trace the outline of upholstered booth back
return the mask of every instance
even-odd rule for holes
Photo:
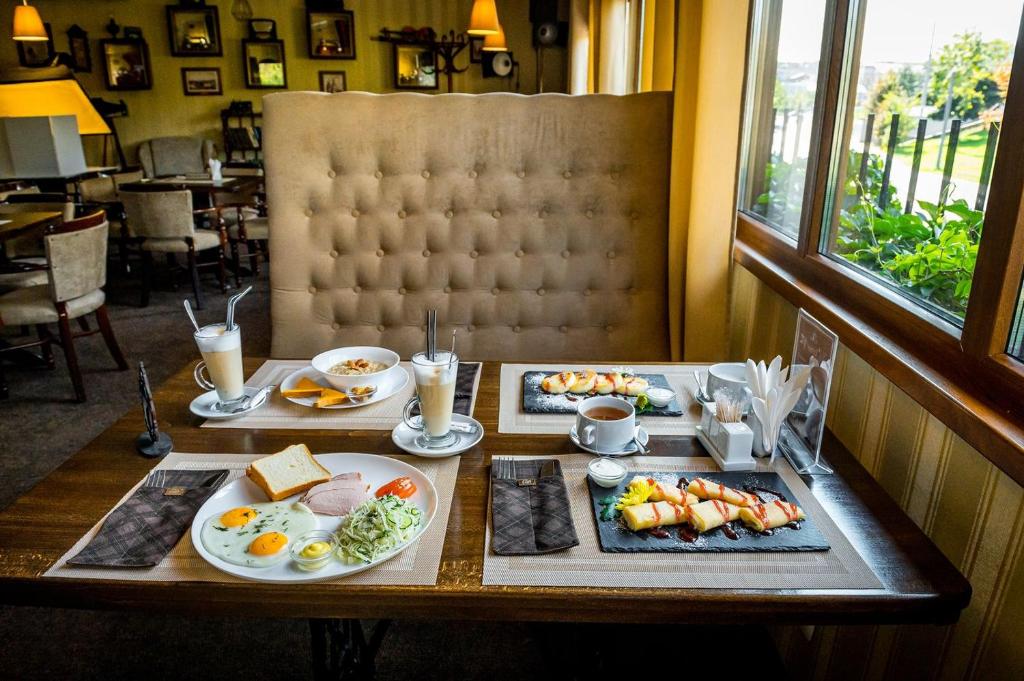
[[[366,94],[281,93],[264,97],[266,170],[270,226],[273,356],[308,357],[327,348],[345,345],[383,345],[406,357],[423,347],[425,309],[438,309],[439,338],[450,338],[452,327],[458,327],[460,356],[470,359],[551,359],[663,360],[669,358],[667,306],[667,226],[671,101],[668,92],[626,96]]]

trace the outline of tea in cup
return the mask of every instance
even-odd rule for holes
[[[635,410],[632,404],[622,399],[606,396],[595,396],[582,401],[577,409],[576,432],[579,443],[590,449],[600,452],[613,453],[622,450],[635,438]]]

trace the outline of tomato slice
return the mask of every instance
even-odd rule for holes
[[[379,498],[386,496],[390,494],[403,499],[410,497],[416,492],[416,486],[409,477],[399,477],[384,485],[376,491],[375,496]]]

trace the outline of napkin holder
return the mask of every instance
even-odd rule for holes
[[[723,471],[754,471],[757,465],[751,455],[753,444],[753,432],[744,422],[722,423],[716,418],[716,403],[702,403],[702,414],[701,423],[696,429],[698,439]]]

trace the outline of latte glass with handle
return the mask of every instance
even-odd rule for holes
[[[452,418],[459,361],[458,356],[446,351],[436,352],[432,360],[425,351],[415,354],[411,361],[417,393],[406,403],[403,413],[403,420],[408,427],[422,432],[415,440],[416,445],[424,448],[437,449],[445,448],[455,445],[459,440],[457,433],[452,430]],[[420,408],[420,418],[416,421],[412,416],[412,410],[418,404]]]
[[[238,405],[245,397],[240,335],[240,327],[236,324],[231,331],[227,331],[223,322],[202,327],[193,335],[203,358],[195,367],[194,375],[197,385],[206,390],[213,390],[217,391],[218,401],[213,408],[222,411],[229,411]]]

